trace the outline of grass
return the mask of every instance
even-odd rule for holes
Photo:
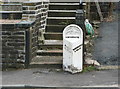
[[[88,65],[90,66],[84,66],[82,73],[83,72],[87,72],[94,71],[98,70],[97,71],[99,70],[93,65]]]

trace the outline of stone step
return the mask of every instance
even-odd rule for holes
[[[75,20],[75,17],[47,17],[47,19],[56,19],[61,20],[59,19],[63,20],[67,20],[65,19],[70,20]]]
[[[44,34],[45,40],[62,40],[63,36],[62,37],[62,33],[49,32],[45,32]]]
[[[54,44],[49,45],[47,44],[43,44],[42,46],[42,44],[38,46],[38,49],[41,50],[48,50],[46,49],[50,50],[54,49],[58,50],[56,49],[60,50],[59,49],[61,50],[62,49],[62,45],[58,44],[52,45]]]
[[[39,50],[43,50],[44,48],[44,50],[51,49],[57,49],[55,50],[61,49],[62,50],[63,45],[63,41],[61,40],[46,40],[45,39],[44,44],[39,44],[38,47]]]
[[[65,13],[70,12],[73,13],[71,12],[76,12],[76,10],[48,10],[48,12],[67,12]]]
[[[48,5],[79,5],[79,2],[67,2],[69,3],[63,2],[65,3],[56,2],[52,3],[52,2]],[[86,5],[86,2],[83,2],[83,5]]]
[[[48,17],[75,17],[76,13],[76,11],[72,12],[68,11],[70,12],[61,12],[57,11],[59,12],[55,11],[57,12],[48,12]]]
[[[64,28],[68,25],[47,25],[46,28],[46,32],[63,32]]]
[[[56,45],[54,44],[60,45],[58,44],[62,45],[63,44],[63,40],[46,40],[45,39],[44,44],[52,45],[50,44]]]
[[[50,3],[79,3],[81,1],[79,0],[73,0],[75,1],[71,0],[50,0]]]
[[[45,40],[44,44],[39,44],[38,47],[39,50],[53,50],[51,49],[58,50],[62,50],[63,48],[63,41],[61,40]],[[85,39],[84,44],[85,47],[90,45],[90,43],[87,39],[86,41]]]
[[[67,4],[69,5],[63,5],[65,4],[61,5],[63,4],[59,5],[50,5],[49,8],[51,10],[74,10],[79,9],[80,6],[78,5],[71,5]]]
[[[38,56],[32,60],[31,64],[61,64],[62,62],[63,57],[61,56],[56,56],[58,57],[54,56],[50,57],[52,56]]]
[[[63,17],[59,17],[61,18],[55,17],[49,17],[47,20],[47,24],[50,25],[62,25],[75,24],[75,17],[71,18],[72,17],[65,17],[67,18]]]
[[[51,49],[53,50],[39,50],[37,51],[37,55],[42,56],[62,56],[63,54],[63,50],[57,50]]]
[[[79,5],[79,3],[51,3],[48,5]]]

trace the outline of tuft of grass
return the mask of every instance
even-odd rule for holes
[[[99,70],[93,65],[88,65],[90,66],[86,66],[84,67],[82,72],[87,72]]]

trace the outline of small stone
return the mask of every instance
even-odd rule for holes
[[[89,40],[87,40],[83,43],[86,45],[89,44]]]
[[[96,25],[100,24],[102,22],[98,21],[94,21],[93,24]]]
[[[85,59],[85,64],[93,65],[100,66],[100,62],[99,64],[96,60],[93,60],[89,58]]]
[[[88,34],[86,37],[87,40],[90,40],[90,36]]]
[[[95,75],[92,75],[92,77],[95,77]]]
[[[95,28],[99,28],[99,26],[98,25],[94,25]]]
[[[62,70],[60,69],[56,69],[57,72],[60,72]]]
[[[87,53],[86,57],[87,56],[88,57],[92,57],[92,53]]]

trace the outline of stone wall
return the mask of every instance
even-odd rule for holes
[[[1,4],[2,8],[2,11],[22,11],[22,7],[21,4]]]
[[[16,20],[17,19],[21,19],[22,17],[22,5],[20,4],[0,4],[0,8],[1,6],[0,11],[0,15],[2,19],[12,19]]]
[[[35,2],[31,1],[27,2],[22,2],[18,4],[21,4],[18,9],[20,9],[20,10],[14,11],[17,9],[14,9],[16,4],[13,4],[13,2],[11,2],[8,4],[2,5],[3,9],[2,11],[1,9],[1,13],[3,16],[3,13],[7,16],[9,17],[5,18],[1,18],[0,24],[2,27],[2,32],[1,30],[2,36],[2,60],[4,65],[8,67],[9,66],[15,66],[15,68],[18,64],[25,64],[25,66],[28,66],[31,60],[36,56],[36,52],[38,49],[38,37],[41,41],[42,33],[45,29],[46,23],[47,14],[48,6],[49,2],[44,0],[44,1]],[[15,19],[16,12],[21,10],[22,11],[22,15],[21,18],[23,19],[15,20]],[[11,16],[14,17],[14,18],[10,18],[8,14],[6,14],[6,12],[10,14],[12,11],[15,15],[14,15]],[[10,8],[7,8],[8,5]],[[9,5],[10,3],[10,6]]]
[[[36,23],[39,29],[38,36],[39,34],[38,38],[39,36],[39,42],[42,42],[44,39],[43,32],[45,31],[47,16],[48,15],[49,1],[48,0],[44,0],[36,1],[38,0],[34,1],[36,0],[32,0],[28,2],[24,2],[23,5],[23,9],[22,20],[35,21],[36,21]]]
[[[18,60],[22,62],[26,61],[25,60],[25,30],[27,29],[23,28],[22,29],[20,28],[15,27],[15,24],[2,24],[2,54],[3,62],[7,60],[9,62],[15,60],[17,61]]]
[[[37,43],[36,45],[37,42],[34,42],[33,41],[32,45],[30,45],[31,43],[29,45],[26,44],[28,44],[27,42],[26,40],[31,37],[31,39],[27,41],[31,41],[30,42],[32,41],[30,40],[36,39],[35,41],[37,40],[37,37],[33,37],[33,35],[36,35],[36,30],[33,29],[36,29],[33,22],[23,22],[19,21],[21,22],[15,21],[18,23],[13,23],[13,22],[5,24],[7,23],[4,23],[0,24],[2,25],[2,61],[3,63],[9,65],[7,64],[12,65],[16,65],[16,63],[25,63],[26,61],[27,59],[28,61],[26,54],[28,55],[27,48],[27,47],[31,46],[32,52],[31,50],[30,52],[32,57],[31,58],[33,57],[33,53],[35,52],[35,48],[34,50],[32,49],[37,47]],[[30,36],[27,34],[28,32],[32,34]],[[27,37],[29,38],[26,38]]]

